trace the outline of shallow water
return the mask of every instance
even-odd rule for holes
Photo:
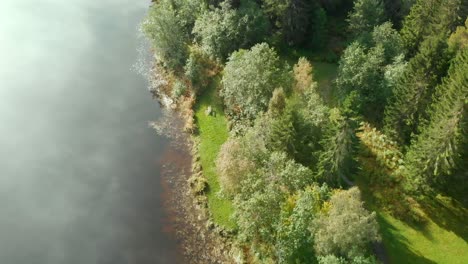
[[[144,78],[130,69],[137,60],[140,41],[137,37],[137,26],[147,9],[149,1],[123,0],[0,0],[0,264],[14,264],[173,263],[178,262],[179,255],[164,211],[159,171],[162,164],[161,160],[169,144],[148,126],[148,122],[159,117],[160,109],[148,92]]]

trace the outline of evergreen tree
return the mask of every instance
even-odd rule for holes
[[[448,76],[444,79],[442,84],[437,87],[434,97],[435,101],[432,106],[429,113],[429,122],[426,124],[422,124],[420,129],[421,133],[414,141],[409,150],[406,157],[410,176],[415,182],[416,186],[420,186],[429,183],[433,183],[438,176],[450,174],[455,169],[463,164],[463,158],[468,148],[468,74],[468,49],[465,48],[459,51],[452,63],[450,67]]]
[[[268,112],[271,118],[276,118],[282,115],[285,109],[286,105],[286,97],[284,92],[282,88],[278,88],[273,91],[272,99],[271,97],[268,108]]]
[[[294,126],[295,120],[295,114],[292,109],[288,108],[282,115],[277,118],[272,120],[271,129],[268,139],[268,148],[272,151],[282,151],[288,154],[292,158],[297,154],[296,146],[296,142],[297,132]]]
[[[457,27],[456,31],[451,35],[448,42],[449,48],[449,49],[452,53],[456,53],[459,50],[468,48],[468,17],[465,22],[465,26],[461,26]]]
[[[466,17],[467,13],[467,5],[466,1],[460,0],[417,0],[411,9],[409,15],[405,18],[401,32],[403,40],[411,56],[413,56],[417,51],[420,45],[426,37],[442,34],[454,30],[456,26],[461,24]]]
[[[358,42],[354,42],[346,49],[340,61],[338,72],[338,76],[336,80],[336,87],[342,100],[346,98],[350,92],[355,91],[359,96],[361,109],[356,109],[359,113],[373,120],[378,120],[383,113],[383,109],[386,103],[386,99],[389,93],[384,89],[383,80],[383,69],[385,58],[383,46],[379,46],[373,47],[368,50]]]
[[[356,150],[356,139],[355,132],[357,124],[354,120],[341,116],[338,111],[333,111],[330,117],[330,121],[326,129],[324,137],[321,143],[323,149],[320,153],[318,164],[317,176],[321,181],[325,181],[333,186],[342,185],[343,181],[348,181],[348,176],[353,174],[356,168],[355,156]]]
[[[300,44],[304,41],[304,37],[310,24],[310,13],[314,4],[307,0],[262,0],[265,12],[269,15],[273,25],[279,29],[282,38],[290,45],[295,45]]]
[[[348,17],[349,29],[355,37],[365,32],[369,32],[376,26],[380,24],[386,20],[384,8],[381,0],[355,0],[353,10],[350,12]]]
[[[318,8],[314,11],[313,15],[312,24],[312,47],[317,48],[322,48],[326,46],[328,40],[327,35],[327,14],[324,8]]]
[[[405,144],[409,143],[412,135],[417,133],[417,126],[421,120],[427,118],[426,111],[431,102],[434,89],[446,72],[448,63],[448,58],[446,38],[444,34],[426,39],[422,44],[420,51],[415,57],[410,60],[401,77],[395,85],[392,97],[388,106],[385,110],[384,128],[384,132],[397,142]]]

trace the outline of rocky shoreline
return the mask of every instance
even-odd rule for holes
[[[198,144],[195,137],[185,133],[183,127],[184,121],[182,116],[175,110],[165,107],[164,116],[160,121],[149,124],[158,132],[170,138],[171,143],[165,153],[161,170],[161,184],[164,190],[165,207],[169,216],[169,221],[180,248],[184,256],[184,263],[204,264],[209,263],[243,263],[238,250],[234,245],[233,235],[227,231],[215,225],[211,219],[205,193],[207,186],[199,161]]]

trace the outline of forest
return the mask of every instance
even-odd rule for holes
[[[228,231],[239,251],[232,257],[239,263],[441,263],[464,263],[468,258],[467,194],[468,166],[468,2],[462,0],[155,0],[142,24],[142,30],[151,42],[155,63],[151,83],[154,90],[173,99],[184,118],[186,130],[198,144],[199,171],[191,179],[195,192],[205,198],[214,224]]]

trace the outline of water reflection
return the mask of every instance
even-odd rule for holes
[[[158,118],[159,108],[149,95],[143,78],[130,70],[137,58],[137,26],[146,11],[149,1],[119,0],[75,0],[71,1],[53,0],[1,0],[0,5],[0,207],[0,263],[6,264],[143,263],[175,263],[177,255],[172,235],[163,232],[165,215],[161,207],[159,174],[160,160],[167,143],[148,127],[147,122]]]

